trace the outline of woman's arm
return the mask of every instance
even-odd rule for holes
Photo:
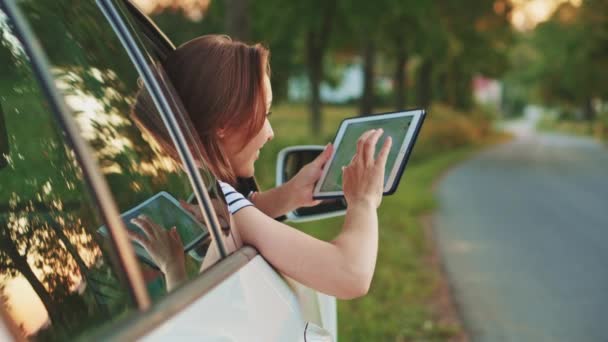
[[[243,242],[257,248],[264,257],[281,272],[303,284],[322,292],[341,298],[352,298],[362,296],[368,291],[374,271],[378,246],[378,223],[376,210],[381,202],[384,176],[384,168],[391,142],[388,137],[376,160],[373,158],[376,144],[383,131],[379,130],[367,132],[359,139],[356,154],[351,163],[344,170],[344,189],[348,207],[342,231],[333,241],[327,242],[319,240],[274,220],[254,207],[245,207],[234,215],[235,223]]]
[[[332,154],[333,148],[331,144],[328,144],[323,152],[314,160],[302,168],[291,180],[280,186],[267,191],[254,193],[253,197],[249,200],[262,212],[271,217],[278,217],[298,208],[303,207],[312,206],[320,203],[320,201],[315,201],[312,196],[315,185],[322,173],[323,167]]]

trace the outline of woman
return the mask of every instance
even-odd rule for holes
[[[348,207],[341,233],[331,242],[321,241],[273,219],[299,207],[318,204],[312,197],[314,185],[321,175],[323,164],[331,157],[332,147],[330,143],[316,160],[306,166],[289,182],[275,189],[254,194],[246,198],[233,190],[238,177],[248,178],[254,176],[254,166],[261,148],[275,136],[268,120],[272,101],[272,91],[269,78],[269,51],[259,44],[251,46],[232,40],[226,36],[210,35],[197,38],[179,47],[164,62],[165,69],[183,102],[203,145],[204,162],[220,181],[221,187],[228,202],[235,234],[242,243],[253,246],[279,271],[307,286],[342,299],[358,297],[367,294],[375,267],[378,239],[378,226],[377,209],[381,202],[386,159],[391,145],[390,137],[386,138],[378,156],[373,155],[383,130],[372,130],[364,133],[357,142],[357,151],[350,164],[343,168],[343,188]],[[174,229],[166,231],[143,217],[132,221],[145,231],[145,236],[132,235],[133,239],[141,243],[157,260],[166,276],[168,289],[185,279],[183,248]]]

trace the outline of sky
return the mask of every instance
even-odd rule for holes
[[[563,3],[569,2],[576,6],[581,4],[582,0],[511,0],[511,2],[514,6],[514,8],[511,21],[514,27],[523,31],[532,29],[539,23],[548,19],[556,8]]]

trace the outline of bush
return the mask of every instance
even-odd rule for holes
[[[462,147],[473,146],[479,144],[487,137],[493,133],[492,124],[492,117],[485,112],[479,109],[466,113],[459,112],[442,105],[433,105],[430,109],[416,145],[412,158],[416,160],[423,160],[437,154]]]

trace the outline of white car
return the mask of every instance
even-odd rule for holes
[[[174,93],[160,62],[174,47],[158,28],[128,1],[110,0],[89,1],[71,0],[0,0],[0,279],[0,340],[123,340],[274,341],[336,341],[336,299],[304,287],[276,272],[253,247],[237,245],[232,235],[226,201],[214,176],[194,162],[201,159],[197,140],[178,97]],[[186,283],[167,294],[162,274],[151,260],[144,258],[126,234],[130,222],[122,219],[142,205],[161,198],[169,198],[165,208],[154,211],[159,220],[186,220],[198,233],[187,237],[186,264],[190,278]],[[312,146],[286,150],[280,155],[277,172],[280,183],[294,174],[298,166],[313,158],[322,148]],[[314,219],[343,213],[345,204],[338,201],[287,214],[289,219]],[[171,205],[177,198],[197,203],[204,214],[201,222],[192,221],[178,205]],[[247,179],[238,190],[245,193],[256,187],[255,179]],[[156,134],[168,135],[174,146],[162,146]],[[178,151],[179,159],[167,157],[166,150]],[[155,133],[142,128],[156,125]]]

